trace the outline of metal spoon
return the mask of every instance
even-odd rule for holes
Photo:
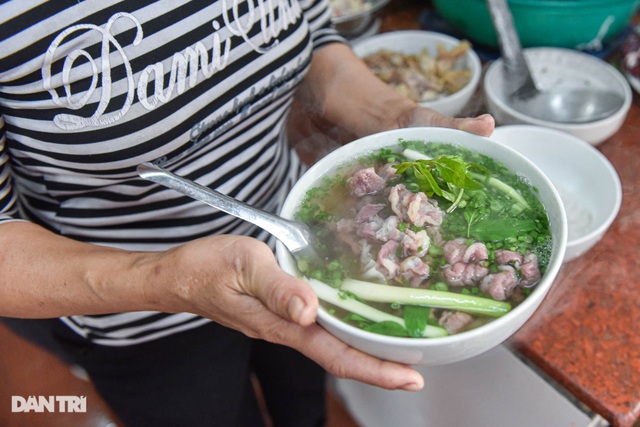
[[[623,96],[611,91],[594,88],[576,88],[557,86],[545,91],[540,91],[535,84],[523,54],[520,42],[513,23],[513,18],[506,0],[486,0],[497,35],[503,62],[506,79],[505,83],[510,102],[514,109],[532,117],[547,121],[563,123],[585,123],[605,118],[620,108],[624,102]]]
[[[243,220],[247,221],[265,230],[281,241],[296,259],[303,257],[318,257],[313,247],[314,237],[310,229],[304,224],[288,220],[254,207],[224,194],[174,174],[156,165],[149,163],[142,163],[137,168],[138,175],[143,178],[165,186]]]

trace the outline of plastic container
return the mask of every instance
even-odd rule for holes
[[[583,50],[601,50],[606,42],[623,31],[640,4],[640,0],[508,0],[516,29],[523,47],[547,46]],[[434,9],[451,25],[475,44],[490,48],[497,49],[497,38],[485,0],[433,0]]]

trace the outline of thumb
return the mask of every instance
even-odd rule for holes
[[[255,297],[259,299],[268,309],[283,318],[302,326],[307,326],[315,322],[318,305],[318,301],[317,297],[309,285],[305,282],[283,271],[278,269],[278,273],[271,274],[267,280],[257,281],[258,285],[255,291]]]
[[[477,117],[459,118],[454,119],[452,127],[482,136],[489,136],[492,134],[495,127],[495,120],[490,114],[484,114]]]
[[[286,305],[286,310],[288,319],[302,326],[307,326],[315,322],[317,310],[317,300],[311,304],[306,301],[300,296],[296,294],[293,294],[288,301]]]
[[[490,114],[485,114],[475,117],[458,118],[449,116],[428,108],[417,108],[407,124],[410,126],[431,126],[452,128],[461,130],[483,136],[490,136],[495,128],[495,120]]]

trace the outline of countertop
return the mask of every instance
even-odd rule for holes
[[[640,422],[640,146],[640,96],[634,92],[633,104],[622,128],[616,134],[596,147],[611,161],[622,181],[623,201],[618,217],[600,242],[586,254],[564,265],[552,289],[538,311],[507,343],[568,391],[576,398],[616,427],[630,427]],[[420,17],[428,7],[428,3],[409,0],[394,0],[382,10],[381,32],[400,29],[427,29],[421,23]]]
[[[510,344],[580,400],[615,426],[625,427],[634,425],[640,417],[640,301],[638,294],[640,288],[640,144],[638,137],[640,130],[640,97],[634,93],[634,101],[624,125],[617,133],[597,147],[611,162],[616,169],[622,182],[623,198],[621,209],[618,216],[601,241],[583,256],[565,264],[549,294],[537,312],[511,340]]]

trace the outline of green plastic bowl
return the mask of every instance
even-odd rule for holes
[[[534,47],[545,46],[584,50],[601,50],[605,42],[622,32],[629,23],[639,4],[640,0],[508,0],[516,29],[523,47]],[[498,48],[496,33],[485,0],[433,0],[434,9],[450,24],[476,45],[493,48]]]

